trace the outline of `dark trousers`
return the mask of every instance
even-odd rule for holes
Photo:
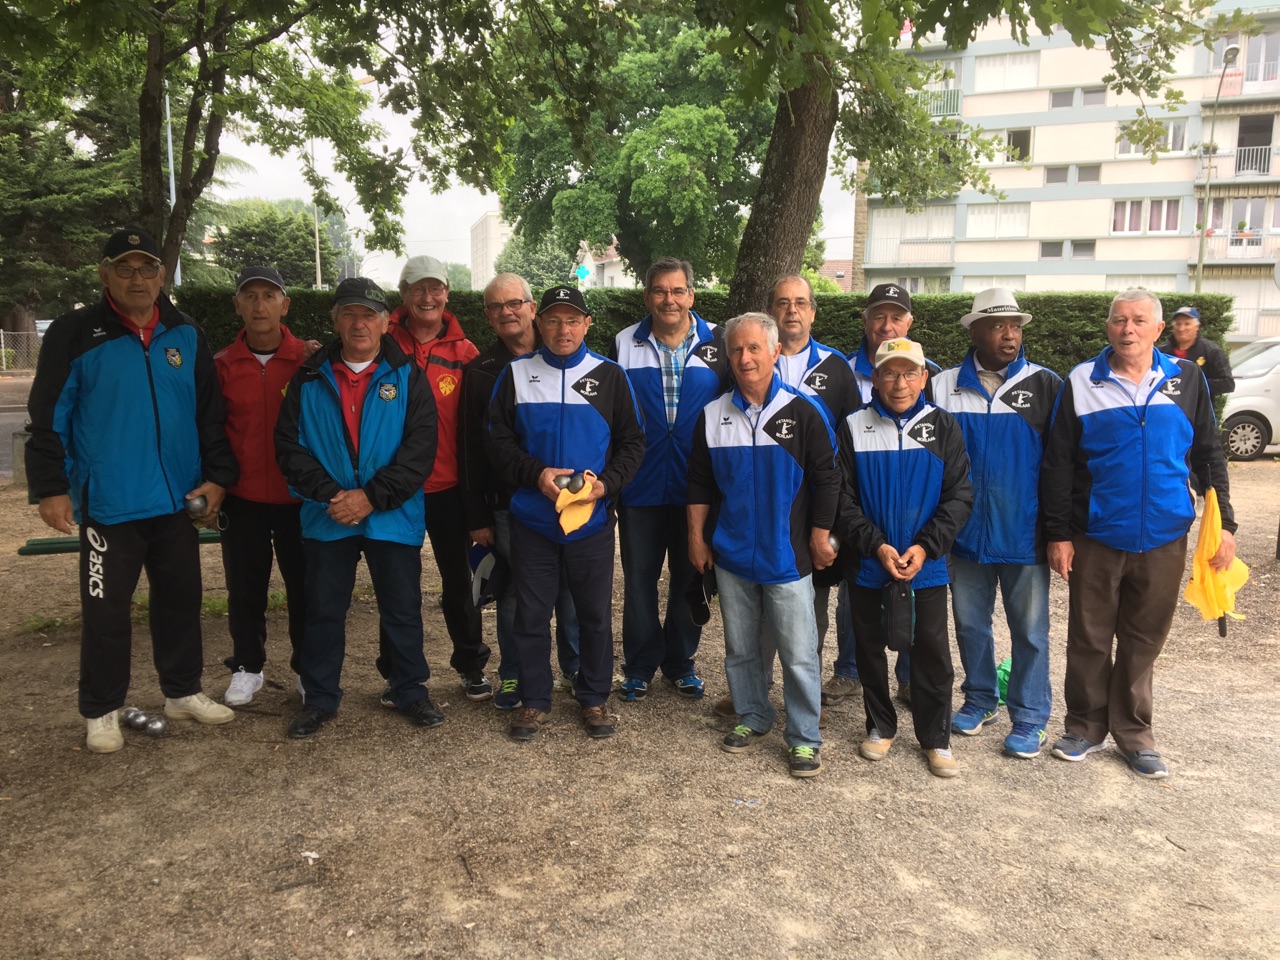
[[[622,634],[625,676],[649,682],[660,668],[665,677],[675,680],[692,674],[702,628],[694,623],[685,596],[697,574],[688,558],[688,532],[686,508],[682,505],[619,507],[618,531],[624,579]],[[665,557],[669,572],[666,611],[660,622],[657,584],[661,577]]]
[[[184,513],[103,525],[86,516],[80,528],[80,577],[82,624],[79,711],[86,718],[100,717],[124,706],[131,675],[131,601],[143,568],[149,580],[149,623],[154,661],[163,694],[172,699],[200,693],[203,658],[200,618],[202,590],[197,531]]]
[[[510,534],[510,513],[505,510],[494,511],[494,541],[493,551],[502,561],[503,572],[496,590],[495,603],[497,615],[496,632],[499,651],[499,676],[501,680],[520,679],[520,661],[514,638],[516,600],[511,571]],[[570,679],[579,671],[579,626],[571,595],[562,575],[560,589],[555,602],[555,635],[558,665],[563,676]]]
[[[221,549],[228,594],[228,627],[232,640],[232,655],[223,661],[232,672],[242,669],[249,673],[261,673],[266,661],[266,613],[273,552],[285,585],[288,601],[288,626],[292,652],[290,664],[296,673],[296,652],[301,643],[305,626],[304,596],[305,588],[305,566],[300,525],[300,504],[268,504],[227,496],[222,507],[227,522],[221,533]]]
[[[549,711],[553,688],[550,619],[559,589],[562,570],[578,616],[580,668],[574,679],[575,696],[584,707],[605,704],[611,691],[613,667],[612,600],[614,562],[614,532],[613,527],[585,539],[568,543],[556,543],[511,518],[511,555],[516,607],[514,636],[520,659],[520,686],[523,705],[542,711]]]
[[[1119,748],[1128,752],[1156,747],[1152,729],[1154,664],[1162,649],[1172,623],[1185,564],[1187,536],[1145,553],[1131,553],[1110,548],[1086,536],[1073,537],[1075,551],[1069,583],[1069,616],[1064,687],[1067,731],[1101,744],[1109,731]]]
[[[339,680],[345,655],[345,625],[354,587],[358,561],[363,553],[371,576],[379,611],[383,648],[380,656],[396,707],[403,708],[427,696],[425,685],[430,673],[423,649],[421,583],[421,550],[415,546],[354,536],[334,541],[303,540],[306,568],[306,625],[302,644],[297,652],[298,672],[305,691],[305,705],[336,712],[343,693]]]
[[[948,603],[946,585],[915,590],[915,631],[910,653],[911,708],[915,733],[920,746],[928,750],[949,747],[954,677],[947,624]],[[891,697],[888,677],[887,652],[881,619],[883,591],[850,584],[850,597],[858,672],[863,686],[867,730],[876,729],[883,738],[894,738],[897,732],[897,716]]]

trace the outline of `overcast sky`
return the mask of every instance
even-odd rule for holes
[[[384,285],[394,285],[406,256],[428,254],[444,260],[470,265],[470,227],[486,212],[499,209],[498,197],[466,186],[456,186],[441,194],[433,194],[424,183],[414,181],[404,204],[404,255],[372,251],[365,261],[364,273]],[[271,200],[299,197],[309,200],[299,173],[301,165],[297,157],[275,158],[265,148],[244,143],[225,134],[223,152],[249,164],[254,169],[216,192],[224,199],[256,197]],[[822,196],[824,227],[828,259],[848,259],[852,254],[853,197],[844,191],[834,176],[828,178]],[[355,195],[348,182],[333,175],[328,146],[316,143],[316,165],[329,170],[334,193],[344,207],[348,222],[354,228],[368,227],[368,219],[355,203]],[[378,119],[388,131],[387,141],[393,146],[408,146],[410,137],[408,119],[377,108]]]

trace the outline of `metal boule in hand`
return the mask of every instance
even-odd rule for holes
[[[201,495],[184,499],[184,507],[189,516],[194,517],[199,517],[206,513],[208,508],[208,502],[206,497]]]

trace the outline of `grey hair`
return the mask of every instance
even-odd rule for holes
[[[1138,288],[1131,288],[1118,294],[1111,303],[1107,319],[1110,321],[1114,315],[1116,304],[1124,302],[1135,302],[1148,301],[1153,304],[1153,317],[1158,322],[1163,322],[1162,309],[1162,303],[1156,295],[1146,289]]]
[[[486,299],[491,291],[499,286],[517,282],[522,290],[523,298],[530,301],[534,300],[531,288],[527,280],[518,274],[508,272],[498,274],[484,287],[483,295]]]
[[[342,306],[352,305],[350,304],[339,305],[331,306],[330,312],[331,324],[336,321],[337,315]],[[390,312],[385,309],[376,312],[380,316],[389,319],[390,317]]]
[[[784,282],[791,281],[801,281],[807,286],[810,304],[816,307],[814,291],[811,283],[809,279],[798,273],[787,273],[776,278],[771,287],[768,295],[767,306],[771,307],[774,301],[776,288]]]
[[[777,324],[773,317],[765,313],[759,312],[748,312],[735,317],[727,321],[724,326],[724,341],[727,346],[734,332],[742,325],[755,323],[763,329],[770,352],[779,346],[779,337]]]
[[[652,263],[646,272],[644,289],[649,291],[655,277],[660,274],[679,271],[683,273],[686,283],[691,289],[694,285],[694,276],[691,262],[668,256],[660,258]]]

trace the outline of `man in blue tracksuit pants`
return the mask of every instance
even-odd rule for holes
[[[550,617],[564,574],[579,620],[580,667],[573,686],[590,737],[611,737],[616,730],[607,706],[613,671],[612,600],[615,519],[612,501],[634,475],[644,455],[644,433],[627,375],[617,364],[589,350],[584,342],[592,317],[578,288],[560,285],[544,292],[537,319],[544,344],[534,352],[513,360],[500,374],[490,403],[487,451],[503,482],[515,490],[510,499],[511,564],[517,603],[514,636],[519,652],[522,707],[514,714],[507,731],[513,740],[531,741],[550,714],[552,689]],[[555,479],[580,475],[579,481],[561,489]]]
[[[1027,361],[1022,348],[1022,328],[1032,317],[1020,311],[1011,289],[993,288],[976,294],[972,311],[960,319],[974,344],[961,364],[942,372],[934,381],[934,401],[955,417],[965,438],[974,490],[974,509],[951,552],[952,605],[959,651],[965,674],[962,705],[952,718],[952,731],[973,737],[999,718],[999,702],[993,624],[997,586],[1002,594],[1013,652],[1006,699],[1013,728],[1003,743],[1007,754],[1024,758],[1036,757],[1045,741],[1052,700],[1049,676],[1049,570],[1045,554],[1038,488],[1044,440],[1061,380],[1054,372]]]

